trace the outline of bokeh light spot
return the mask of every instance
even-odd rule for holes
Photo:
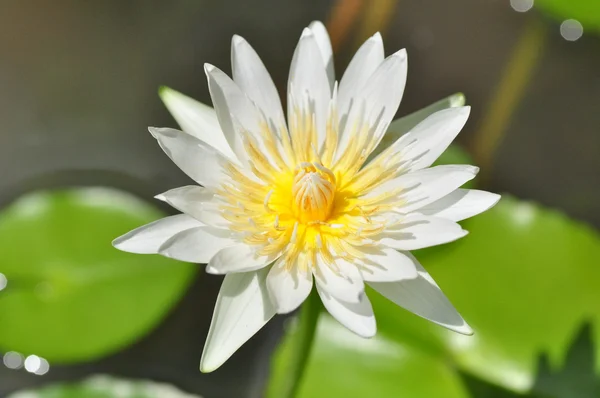
[[[25,360],[24,365],[26,370],[31,373],[35,373],[40,369],[41,365],[41,358],[36,355],[29,355]]]
[[[510,4],[513,9],[518,12],[526,12],[530,10],[533,6],[534,4],[534,0],[510,0]]]
[[[3,362],[6,367],[10,369],[20,369],[23,365],[23,357],[20,353],[12,351],[5,353],[3,357]]]
[[[578,21],[574,19],[569,19],[562,22],[560,26],[560,33],[563,38],[568,41],[575,41],[582,37],[583,33],[583,28],[582,24]]]

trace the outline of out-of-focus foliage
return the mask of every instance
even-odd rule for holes
[[[544,355],[540,358],[538,375],[533,389],[542,393],[549,397],[568,398],[583,398],[600,397],[600,379],[596,371],[596,354],[598,343],[594,341],[594,328],[591,324],[586,323],[569,349],[565,362],[561,369],[555,369],[549,364],[546,356]]]
[[[575,19],[582,23],[585,29],[595,30],[596,32],[600,32],[600,1],[596,0],[535,0],[534,4],[561,21],[567,19]]]
[[[90,378],[80,383],[70,384],[58,384],[35,390],[30,390],[14,393],[7,398],[117,398],[202,398],[196,395],[187,394],[172,386],[166,384],[162,384],[145,381],[131,381],[119,379],[108,376],[103,376],[99,375]]]
[[[595,398],[600,396],[600,379],[595,370],[595,360],[594,356],[595,348],[591,324],[586,323],[569,349],[565,363],[560,369],[554,369],[550,366],[546,355],[541,355],[539,359],[538,371],[532,392],[523,395],[519,395],[513,392],[480,380],[470,375],[463,374],[463,378],[469,390],[474,397],[499,398]]]
[[[532,397],[546,397],[547,390],[536,380],[539,355],[547,353],[553,371],[563,368],[569,345],[585,320],[600,318],[600,270],[597,266],[600,255],[600,238],[595,231],[558,213],[505,196],[495,208],[462,223],[471,234],[455,243],[418,252],[416,255],[474,329],[475,336],[462,336],[445,330],[401,309],[373,291],[367,292],[373,304],[378,323],[378,336],[369,342],[354,336],[326,316],[321,322],[299,397],[327,396],[362,397],[369,391],[381,398],[402,396],[435,398],[480,397],[471,393],[463,378],[465,374],[484,383],[500,387],[497,398],[507,398],[519,391]],[[286,340],[273,361],[273,383],[285,375]],[[441,163],[457,161],[443,158]],[[567,398],[562,394],[551,398]],[[594,338],[599,338],[596,327]]]
[[[537,358],[540,352],[547,352],[552,365],[560,366],[565,358],[568,344],[584,322],[590,317],[597,318],[600,314],[600,289],[600,269],[597,265],[600,258],[600,237],[590,228],[570,220],[564,215],[506,197],[495,208],[462,224],[471,234],[456,243],[417,254],[419,258],[475,330],[475,337],[465,337],[447,333],[434,333],[431,338],[448,350],[462,368],[484,379],[516,389],[527,390],[533,383]],[[382,332],[392,333],[400,327],[408,328],[405,317],[388,315],[381,327]],[[411,333],[416,333],[427,325],[415,325]],[[382,299],[377,302],[385,303],[390,313],[393,307]]]
[[[457,372],[452,363],[447,361],[438,352],[429,352],[427,344],[420,345],[405,341],[402,336],[403,330],[397,330],[396,339],[380,333],[372,339],[362,339],[346,329],[328,315],[323,314],[320,320],[310,358],[302,382],[298,398],[329,397],[360,398],[369,397],[386,398],[409,397],[446,398],[466,398],[470,397]],[[267,398],[278,398],[273,394],[280,379],[287,376],[286,371],[288,341],[294,338],[295,334],[290,331],[273,359],[272,372]],[[388,314],[378,313],[379,319]]]
[[[27,195],[4,210],[0,217],[0,271],[9,280],[6,289],[0,293],[0,325],[11,325],[0,329],[0,351],[18,351],[27,355],[34,354],[44,357],[52,363],[88,360],[107,354],[126,346],[156,325],[183,293],[194,274],[196,266],[156,256],[144,256],[120,252],[109,244],[116,236],[163,216],[158,210],[130,195],[103,188],[87,188],[52,192],[40,192]]]

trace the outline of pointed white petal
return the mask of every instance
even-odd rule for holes
[[[236,159],[221,129],[214,109],[207,105],[203,104],[172,89],[165,87],[160,89],[160,96],[169,111],[180,126],[183,131],[194,136],[221,152],[222,154],[231,159]]]
[[[418,210],[421,214],[444,218],[457,222],[474,216],[483,212],[491,208],[500,200],[501,196],[497,194],[484,191],[467,189],[458,189],[434,202],[422,207]]]
[[[182,261],[197,263],[207,263],[219,250],[231,246],[237,243],[231,237],[231,233],[227,231],[205,226],[190,229],[179,232],[164,242],[159,249],[159,253],[167,257],[176,259]]]
[[[402,136],[409,132],[421,122],[431,115],[439,111],[450,108],[465,106],[465,96],[461,93],[457,93],[434,103],[424,108],[401,118],[392,121],[383,138],[381,143],[371,155],[373,157],[380,153],[380,152],[393,144]]]
[[[472,330],[452,305],[429,274],[419,265],[418,269],[419,277],[415,279],[396,282],[378,283],[370,283],[368,284],[385,297],[400,306],[422,317],[442,326],[459,333],[469,335],[473,333]]]
[[[265,116],[273,122],[278,127],[284,125],[285,121],[280,99],[276,88],[269,73],[258,55],[246,40],[235,34],[232,40],[232,69],[233,79],[242,91],[264,112]]]
[[[379,239],[379,243],[398,250],[415,250],[451,242],[464,237],[468,232],[462,229],[460,225],[453,221],[444,218],[420,215],[419,213],[414,213],[403,217],[400,223],[382,232]]]
[[[204,348],[200,365],[200,370],[205,373],[214,371],[219,367],[236,351],[268,322],[275,315],[275,310],[268,297],[265,280],[267,269],[254,272],[230,274],[225,277],[217,299],[209,332]]]
[[[444,110],[449,108],[462,107],[465,105],[465,96],[461,93],[457,93],[438,101],[410,114],[395,120],[391,123],[386,134],[394,135],[396,139],[410,131],[421,122],[431,115],[439,111]]]
[[[204,187],[191,185],[173,189],[156,196],[155,198],[165,202],[182,212],[188,214],[205,224],[218,228],[229,228],[231,223],[221,216],[220,203],[215,199],[215,195],[213,191]]]
[[[418,264],[412,255],[399,252],[392,248],[380,246],[369,249],[365,249],[365,258],[357,263],[364,281],[375,282],[385,282],[412,279],[418,277],[417,268]]]
[[[331,96],[331,89],[320,51],[314,35],[310,29],[305,28],[293,56],[288,82],[288,123],[290,123],[290,131],[293,127],[293,119],[298,116],[297,111],[303,111],[314,115],[318,140],[318,148],[322,147],[327,133],[326,128],[329,104]]]
[[[365,294],[361,295],[361,300],[357,303],[346,303],[336,299],[317,285],[317,291],[326,309],[334,318],[351,331],[362,337],[367,338],[373,337],[376,333],[376,323],[371,304],[368,298]]]
[[[333,59],[333,52],[330,39],[327,31],[325,27],[322,22],[318,21],[313,21],[309,26],[309,28],[312,32],[315,38],[319,48],[324,64],[326,68],[327,75],[330,83],[330,86],[332,89],[335,82],[335,75]]]
[[[465,165],[442,165],[404,174],[396,178],[387,181],[377,186],[364,195],[365,198],[373,198],[379,195],[395,191],[399,192],[398,196],[390,200],[402,199],[404,203],[395,210],[400,212],[406,214],[419,209],[451,193],[465,183],[474,178],[479,169],[477,167]]]
[[[465,125],[470,113],[470,106],[451,108],[434,113],[421,122],[402,138],[398,143],[397,150],[402,152],[403,159],[409,160],[408,170],[418,170],[428,167],[443,153]]]
[[[208,79],[209,89],[215,110],[220,124],[226,138],[233,151],[243,164],[247,163],[248,156],[244,147],[243,134],[257,135],[260,131],[260,115],[255,106],[231,78],[219,69],[209,64],[205,64],[205,71]]]
[[[226,158],[213,148],[193,136],[174,129],[164,128],[156,128],[150,127],[149,131],[158,141],[163,150],[179,168],[198,183],[208,187],[213,187],[220,186],[223,181],[227,178],[224,174],[223,167],[228,162]]]
[[[256,249],[239,242],[234,246],[226,247],[217,252],[210,260],[206,268],[206,272],[212,274],[222,274],[254,271],[265,267],[278,258],[275,256],[260,256],[256,254]]]
[[[112,245],[118,249],[127,252],[143,254],[156,254],[163,243],[177,233],[203,225],[199,221],[185,214],[180,214],[161,219],[133,230],[122,236],[113,240]]]
[[[285,314],[293,311],[301,305],[308,296],[312,289],[313,283],[312,273],[307,270],[301,270],[295,264],[286,267],[286,264],[280,260],[275,263],[269,272],[267,279],[267,284],[269,295],[277,313],[281,314]]]
[[[338,102],[339,115],[341,119],[347,112],[351,101],[362,89],[369,78],[384,60],[384,51],[383,42],[380,34],[376,33],[363,44],[356,53],[350,62],[344,73],[339,85]]]
[[[407,52],[403,49],[386,58],[369,78],[363,87],[352,100],[352,105],[346,120],[340,127],[341,133],[336,159],[342,156],[351,141],[355,136],[355,130],[361,119],[369,128],[369,132],[375,145],[370,150],[372,151],[378,144],[396,113],[402,98],[407,78]]]
[[[317,283],[321,289],[338,299],[347,302],[356,303],[360,301],[360,297],[364,292],[364,285],[361,274],[356,266],[343,260],[336,260],[335,264],[330,265],[326,263],[322,257],[318,255],[316,267],[313,272]]]
[[[399,178],[399,183],[406,187],[416,187],[408,190],[403,196],[406,198],[406,204],[400,207],[400,212],[405,213],[412,212],[445,196],[461,186],[475,177],[479,170],[479,167],[464,165],[442,165],[406,174]]]

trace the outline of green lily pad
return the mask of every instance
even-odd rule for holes
[[[59,384],[53,385],[36,390],[30,390],[18,392],[11,395],[7,398],[113,398],[117,397],[124,398],[202,398],[196,395],[187,394],[172,386],[167,384],[148,381],[133,381],[120,379],[109,376],[100,375],[89,378],[83,382],[70,384]]]
[[[156,256],[145,256],[120,252],[111,246],[111,241],[116,237],[134,228],[162,217],[161,212],[148,204],[128,194],[108,188],[82,188],[59,191],[31,193],[21,198],[0,213],[0,271],[7,278],[7,286],[0,294],[0,351],[17,351],[27,355],[34,354],[46,358],[52,363],[68,363],[89,360],[114,352],[133,342],[157,324],[182,295],[195,273],[196,266]]]
[[[328,315],[323,314],[320,318],[316,337],[297,398],[314,398],[319,397],[342,398],[362,398],[366,397],[389,398],[403,397],[452,398],[466,398],[470,397],[455,369],[437,356],[429,353],[421,347],[403,343],[382,334],[370,339],[363,339],[353,334]],[[267,398],[277,398],[276,393],[281,379],[287,376],[286,369],[289,342],[296,336],[292,327],[273,359],[272,371]]]
[[[596,323],[600,317],[600,238],[595,231],[556,212],[506,196],[494,209],[462,223],[471,234],[457,242],[417,252],[417,256],[475,331],[474,336],[463,336],[445,330],[398,307],[373,291],[368,291],[378,321],[378,336],[372,341],[346,338],[341,327],[320,327],[301,389],[301,397],[311,397],[317,385],[331,397],[377,396],[382,398],[402,396],[417,397],[442,397],[469,396],[458,374],[468,374],[483,381],[514,391],[538,393],[535,383],[539,357],[543,352],[548,354],[550,366],[556,369],[563,367],[570,343],[583,323],[588,320]],[[273,363],[273,383],[285,375],[285,341]],[[594,327],[594,340],[600,339],[600,327]],[[595,357],[600,358],[600,345],[595,346]],[[379,388],[376,395],[366,394],[373,388]]]
[[[440,340],[461,368],[486,380],[517,390],[528,391],[534,382],[538,356],[542,352],[548,353],[550,364],[558,368],[562,366],[570,343],[582,324],[588,320],[597,321],[600,316],[600,266],[600,236],[591,228],[569,219],[563,214],[545,209],[533,204],[505,196],[495,208],[463,223],[464,228],[470,231],[469,235],[455,243],[416,254],[421,261],[474,329],[475,335],[471,338],[437,330]],[[600,338],[600,328],[595,328],[595,339]],[[600,358],[600,349],[596,346],[596,357]],[[398,319],[398,327],[403,327],[402,319]],[[395,333],[391,327],[386,333]]]
[[[583,25],[584,29],[590,29],[599,32],[600,30],[600,2],[596,0],[536,0],[534,5],[561,21],[568,19],[576,19]]]

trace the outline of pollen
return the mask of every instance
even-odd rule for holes
[[[296,167],[292,188],[292,205],[293,213],[300,223],[325,222],[330,215],[333,206],[336,187],[335,175],[328,169],[318,163],[311,163],[305,162]]]

